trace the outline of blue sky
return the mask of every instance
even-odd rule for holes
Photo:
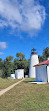
[[[14,58],[16,57],[16,53],[19,52],[21,52],[25,54],[26,59],[29,59],[30,57],[31,50],[32,48],[36,48],[39,55],[42,55],[42,52],[44,48],[49,47],[49,1],[47,0],[26,0],[28,1],[24,0],[5,0],[5,3],[4,0],[0,0],[0,58],[5,59],[7,55],[8,56],[10,55],[14,56]]]

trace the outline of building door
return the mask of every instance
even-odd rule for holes
[[[44,64],[41,68],[42,72],[41,76],[42,74],[42,82],[47,82],[47,66],[45,65]]]

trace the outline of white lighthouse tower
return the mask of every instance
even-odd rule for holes
[[[36,49],[33,48],[31,51],[30,61],[29,72],[29,77],[31,78],[35,78],[36,77],[35,73],[35,69],[34,65],[38,64],[39,62],[38,57],[38,53],[37,55]]]

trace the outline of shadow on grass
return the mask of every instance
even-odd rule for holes
[[[24,81],[22,82],[27,83],[34,84],[34,85],[38,83],[35,81]]]
[[[26,79],[22,82],[25,83],[30,83],[37,84],[34,82],[36,82],[35,78],[24,78]]]
[[[37,82],[35,81],[22,81],[26,83],[31,82]]]

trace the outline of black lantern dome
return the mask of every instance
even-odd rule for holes
[[[37,52],[35,48],[34,47],[31,51],[31,54],[37,54]]]

